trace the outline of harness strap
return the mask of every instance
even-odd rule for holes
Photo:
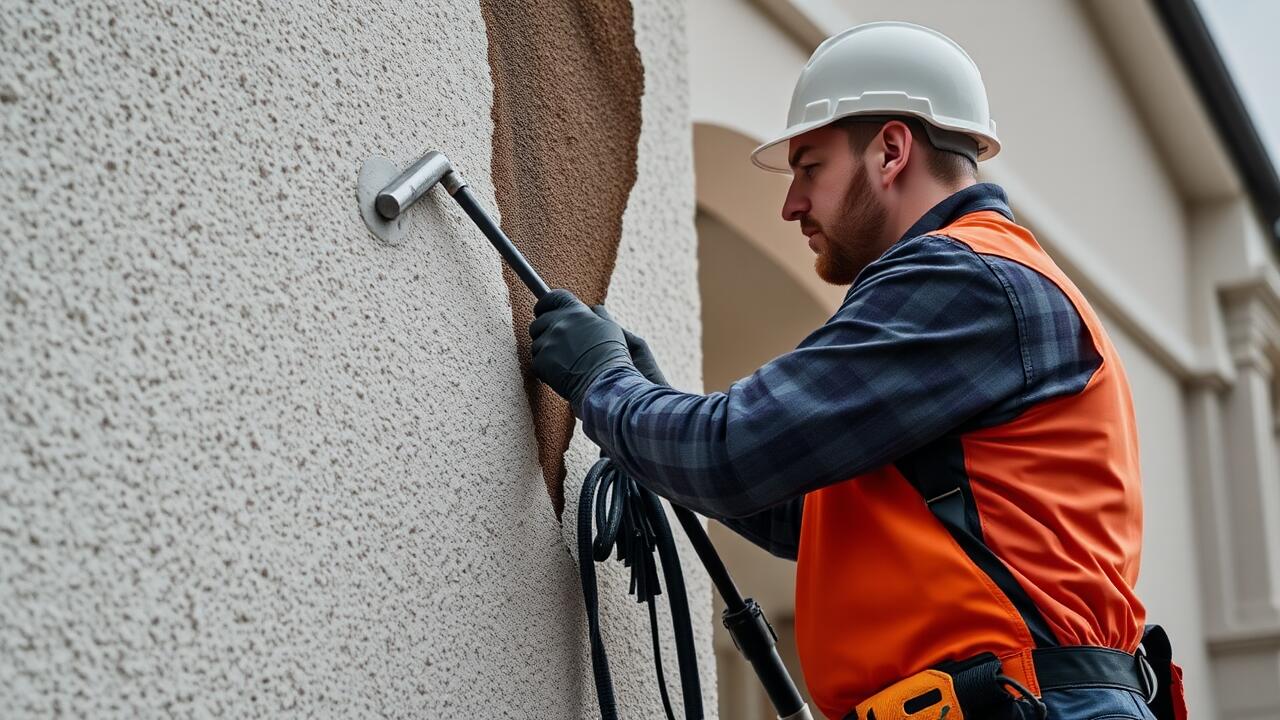
[[[957,436],[939,439],[929,451],[909,454],[895,464],[904,477],[918,491],[930,511],[974,563],[1002,591],[1020,615],[1035,646],[1001,662],[989,653],[958,663],[947,663],[938,669],[950,674],[957,700],[967,717],[983,717],[985,710],[1013,700],[1031,705],[1043,716],[1045,707],[1037,698],[1046,690],[1077,688],[1113,688],[1134,691],[1150,702],[1157,696],[1157,674],[1143,654],[1134,655],[1116,649],[1081,646],[1061,646],[1038,607],[1005,564],[985,542],[980,518],[964,463],[964,451]]]
[[[964,454],[959,436],[940,438],[929,446],[899,459],[894,465],[924,499],[929,510],[952,537],[978,569],[988,576],[1015,608],[1037,649],[1058,646],[1057,638],[1035,603],[1001,558],[997,556],[985,542],[980,518],[964,462]]]
[[[1141,657],[1114,649],[1086,646],[1069,646],[1065,647],[1036,649],[1032,653],[1036,676],[1041,691],[1087,687],[1123,689],[1139,693],[1144,699],[1153,696],[1153,689],[1142,665],[1144,661]]]
[[[1151,668],[1151,678],[1155,685],[1147,703],[1159,720],[1187,720],[1189,714],[1186,701],[1181,668],[1172,661],[1172,650],[1170,641],[1164,629],[1158,625],[1147,625],[1140,649],[1146,667]]]

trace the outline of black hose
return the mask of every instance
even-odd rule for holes
[[[578,510],[578,554],[584,601],[588,618],[593,673],[602,720],[616,720],[618,716],[611,675],[601,634],[598,613],[598,591],[594,563],[607,560],[616,546],[617,556],[631,571],[629,592],[648,606],[657,678],[667,720],[675,720],[663,670],[657,622],[656,596],[662,593],[653,552],[657,550],[668,590],[667,597],[673,621],[685,719],[700,720],[704,717],[699,673],[685,586],[676,546],[660,500],[618,469],[606,456],[595,463],[584,479]],[[593,520],[599,534],[593,538]]]

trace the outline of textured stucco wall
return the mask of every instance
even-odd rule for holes
[[[429,147],[445,150],[491,209],[491,97],[485,28],[478,3],[443,0],[404,6],[369,3],[7,3],[0,13],[0,465],[0,704],[5,716],[276,715],[576,718],[595,715],[570,524],[558,525],[539,468],[532,416],[518,366],[508,289],[495,254],[452,203],[437,193],[411,210],[407,242],[392,248],[370,238],[354,205],[354,182],[363,158],[380,153],[407,165]],[[617,316],[650,338],[677,386],[700,386],[693,201],[681,4],[663,0],[635,8],[635,42],[646,70],[635,184],[625,210],[609,302]],[[602,577],[606,634],[625,716],[651,716],[659,708],[643,611],[626,598],[624,571],[609,566]],[[567,457],[567,514],[593,452],[578,431]],[[698,623],[708,708],[715,708],[709,623]],[[710,615],[709,589],[686,551],[694,611]]]

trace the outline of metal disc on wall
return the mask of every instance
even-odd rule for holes
[[[393,220],[387,220],[378,213],[375,207],[375,200],[379,192],[400,174],[400,169],[389,159],[379,156],[369,156],[362,165],[357,182],[357,198],[361,215],[370,232],[378,239],[392,245],[402,244],[406,231],[407,217],[403,214]]]

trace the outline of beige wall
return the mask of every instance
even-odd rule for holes
[[[771,359],[794,348],[807,334],[824,322],[830,314],[809,293],[765,253],[706,209],[701,207],[694,223],[698,234],[699,283],[702,297],[703,359],[705,391],[723,391],[736,380],[750,374]],[[804,693],[803,681],[794,644],[794,564],[763,552],[718,523],[712,522],[708,531],[720,554],[730,563],[735,582],[763,607],[779,638],[779,651]],[[766,695],[721,625],[717,622],[715,639],[722,718],[774,718]],[[714,608],[717,618],[724,607],[717,595]]]

